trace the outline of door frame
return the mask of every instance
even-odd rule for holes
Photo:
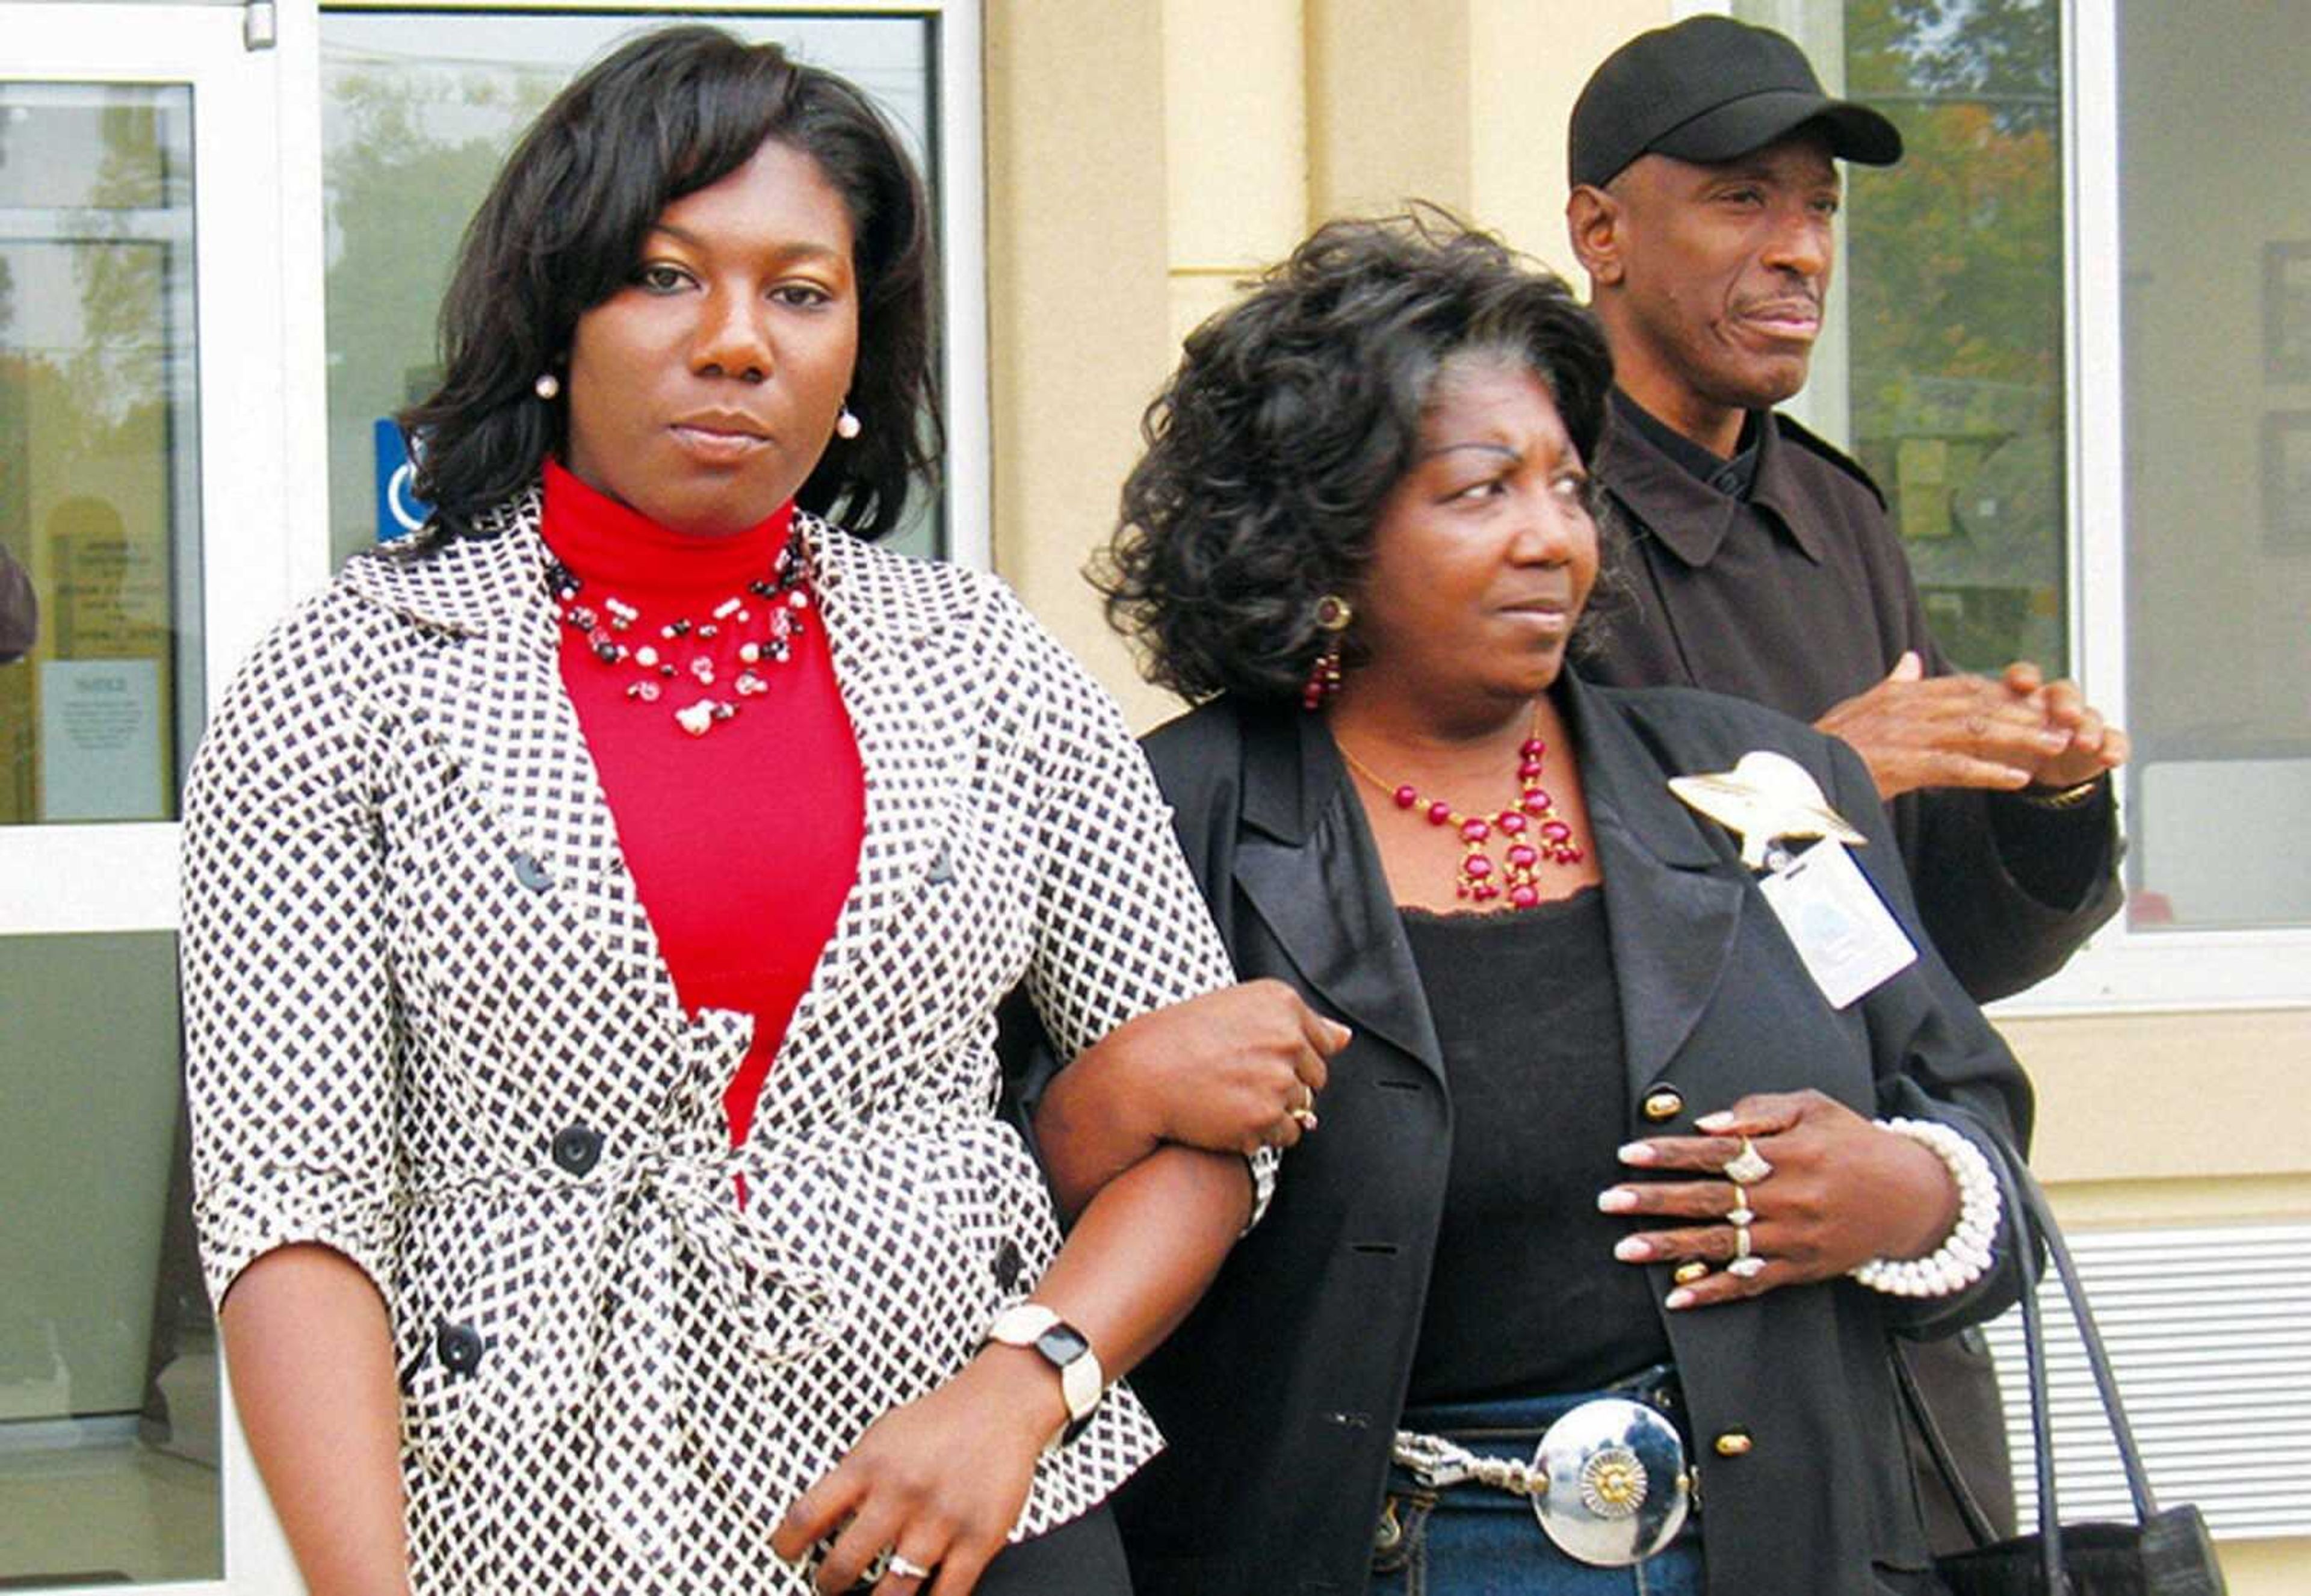
[[[198,602],[174,616],[179,628],[197,631],[205,695],[209,702],[292,591],[292,543],[283,531],[290,495],[283,462],[287,408],[314,402],[290,381],[283,318],[282,223],[286,198],[270,179],[281,147],[283,56],[246,48],[240,8],[196,4],[23,4],[0,0],[0,35],[11,42],[0,75],[5,83],[186,84],[193,91],[195,414],[190,430],[198,464]],[[27,824],[0,828],[0,936],[55,936],[92,932],[172,931],[179,926],[178,824],[171,822]],[[258,1596],[301,1588],[241,1433],[227,1385],[222,1391],[221,1496],[225,1578],[139,1586],[152,1596],[188,1596],[227,1590]],[[179,746],[188,748],[198,727],[182,726]]]

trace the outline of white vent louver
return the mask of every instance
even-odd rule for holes
[[[2117,1375],[2133,1431],[2160,1504],[2195,1502],[2217,1537],[2234,1539],[2311,1535],[2311,1225],[2241,1225],[2222,1227],[2079,1233],[2067,1237]],[[2068,1305],[2050,1272],[2042,1289],[2061,1511],[2064,1520],[2132,1518],[2131,1500]],[[2016,1309],[1988,1327],[2004,1395],[2023,1528],[2035,1527],[2036,1494],[2020,1316]]]

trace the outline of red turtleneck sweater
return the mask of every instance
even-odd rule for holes
[[[754,1040],[723,1098],[733,1147],[743,1143],[775,1053],[854,880],[865,820],[859,757],[815,606],[801,610],[789,659],[746,666],[737,653],[742,641],[760,638],[773,603],[746,591],[748,582],[770,576],[792,528],[791,502],[761,524],[727,538],[676,534],[603,495],[551,461],[545,468],[543,535],[554,557],[583,583],[576,602],[594,610],[606,627],[613,598],[641,612],[624,631],[606,633],[631,648],[652,647],[680,673],[669,680],[629,660],[606,665],[580,631],[562,627],[560,668],[616,824],[623,853],[685,1007],[751,1012]],[[695,737],[676,723],[675,711],[704,698],[736,703],[740,712]],[[723,619],[714,640],[701,641],[694,630],[733,596],[741,598],[751,623]],[[734,683],[750,668],[768,691],[742,698]],[[660,688],[655,702],[628,697],[630,684],[648,680]],[[711,659],[715,682],[700,684],[688,663],[700,654]],[[679,618],[692,622],[691,635],[668,641],[660,628]]]

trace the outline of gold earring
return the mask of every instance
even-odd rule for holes
[[[1316,601],[1313,619],[1320,631],[1329,634],[1328,643],[1312,666],[1301,693],[1304,710],[1312,712],[1321,708],[1324,701],[1339,691],[1341,685],[1341,637],[1353,620],[1353,606],[1346,597],[1334,594],[1325,594]]]

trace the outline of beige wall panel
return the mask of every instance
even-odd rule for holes
[[[1304,89],[1304,22],[1300,0],[1163,0],[1170,257],[1174,269],[1208,270],[1262,266],[1289,252],[1306,229],[1308,137]]]
[[[1611,50],[1637,32],[1673,21],[1670,0],[1610,0],[1592,4],[1568,4],[1568,0],[1473,0],[1469,8],[1470,151],[1470,205],[1474,219],[1517,248],[1570,276],[1576,271],[1564,228],[1567,124],[1573,104],[1587,77]]]
[[[2254,1542],[2224,1542],[2218,1550],[2230,1596],[2301,1596],[2311,1573],[2311,1537]]]
[[[996,566],[1037,615],[1112,689],[1133,693],[1137,676],[1079,572],[1112,528],[1118,487],[1136,456],[1138,415],[1173,360],[1166,272],[1163,35],[1160,11],[1138,0],[991,0],[985,11],[990,322]],[[1138,720],[1151,720],[1156,699],[1139,689]]]
[[[2311,1171],[2302,1128],[2311,1113],[2311,1009],[2010,1020],[2000,1026],[2037,1086],[2040,1099],[2033,1164],[2048,1182],[2124,1182],[2299,1175]]]
[[[1429,199],[1465,213],[1470,206],[1471,107],[1469,77],[1469,0],[1305,0],[1311,224],[1336,215],[1396,210],[1409,196]]]
[[[2054,1184],[2049,1193],[2064,1225],[2074,1229],[2148,1229],[2281,1222],[2300,1223],[2311,1215],[2311,1172],[2273,1176],[2154,1180],[2081,1181]]]
[[[1170,283],[1171,325],[1175,353],[1179,344],[1203,321],[1243,297],[1245,283],[1255,275],[1248,270],[1173,274]]]

